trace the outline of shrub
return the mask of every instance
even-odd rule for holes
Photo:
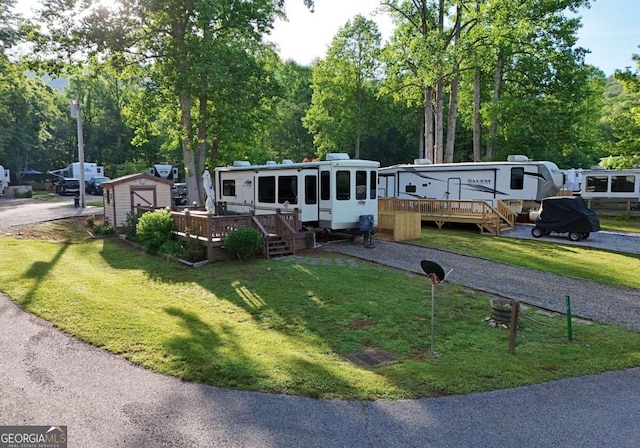
[[[261,246],[262,239],[258,231],[250,227],[243,227],[229,233],[224,243],[223,248],[225,250],[235,254],[241,260],[246,260],[253,257]]]
[[[206,247],[195,240],[189,240],[185,242],[174,240],[169,240],[164,243],[161,248],[162,253],[191,262],[197,262],[206,260]]]
[[[139,242],[148,253],[157,253],[165,242],[172,239],[174,227],[173,220],[168,210],[159,210],[157,211],[144,213],[138,220],[136,228],[136,236]]]
[[[31,198],[33,197],[33,193],[32,190],[27,190],[22,192],[16,191],[14,193],[14,198]]]
[[[115,229],[109,224],[105,222],[101,223],[99,223],[95,225],[94,230],[97,235],[112,235],[115,233]]]
[[[202,261],[207,259],[206,246],[205,246],[194,239],[191,239],[183,244],[183,259],[191,262],[195,262]]]
[[[137,237],[136,232],[139,216],[134,212],[128,212],[127,215],[124,227],[124,233],[126,237],[129,241],[137,242],[138,241]]]
[[[163,243],[161,247],[162,253],[170,255],[177,258],[183,258],[184,253],[183,246],[181,242],[176,240],[168,240]]]

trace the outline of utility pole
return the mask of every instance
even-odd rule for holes
[[[85,208],[85,186],[84,155],[83,132],[80,101],[79,100],[79,96],[76,97],[78,98],[70,103],[71,117],[76,118],[77,122],[78,157],[80,175],[79,176],[80,207]]]

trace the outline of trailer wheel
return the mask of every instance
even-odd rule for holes
[[[582,239],[587,239],[590,235],[589,231],[581,234]]]
[[[534,227],[531,231],[533,237],[538,238],[542,237],[543,235],[543,230],[538,227]]]
[[[581,234],[576,232],[572,232],[569,234],[569,238],[570,240],[575,242],[580,240],[581,238]]]

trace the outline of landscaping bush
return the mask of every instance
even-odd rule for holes
[[[170,255],[193,263],[203,261],[207,259],[206,252],[206,247],[202,244],[194,240],[184,241],[186,242],[175,240],[169,240],[164,243],[161,248],[162,253]]]
[[[33,197],[33,193],[32,190],[27,190],[22,192],[16,191],[14,193],[14,198],[31,198]]]
[[[95,217],[91,216],[86,219],[86,225],[90,232],[94,235],[111,235],[115,233],[115,229],[111,225],[106,222],[100,222],[96,223]]]
[[[171,240],[173,236],[174,224],[169,210],[158,210],[153,212],[147,212],[140,217],[136,226],[136,236],[138,241],[148,253],[154,254],[158,252],[165,242]]]
[[[123,230],[126,237],[129,241],[136,242],[138,241],[136,233],[139,216],[134,212],[128,212]]]
[[[173,240],[168,240],[163,243],[161,247],[162,253],[178,258],[183,258],[184,252],[183,245],[181,241]]]
[[[246,260],[253,257],[261,246],[262,239],[258,231],[250,227],[243,227],[229,233],[224,243],[223,248],[225,250],[235,254],[241,260]]]

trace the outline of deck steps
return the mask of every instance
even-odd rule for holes
[[[282,257],[284,256],[293,255],[294,253],[293,249],[289,247],[282,237],[278,236],[269,236],[267,244],[267,257],[270,258]]]

